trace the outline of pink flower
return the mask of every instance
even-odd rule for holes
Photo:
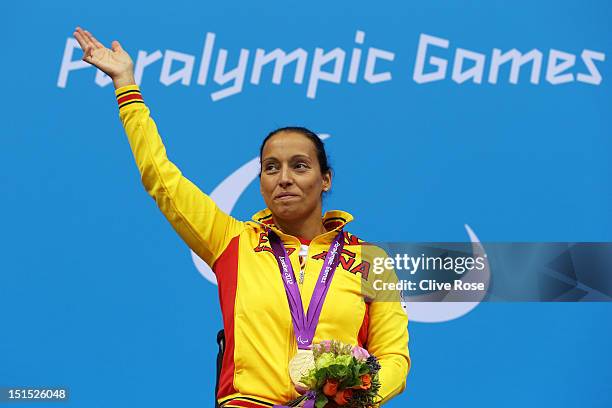
[[[329,340],[324,340],[320,342],[320,346],[324,349],[325,352],[330,352],[331,348],[331,341]]]
[[[355,346],[352,351],[352,354],[356,359],[365,361],[370,355],[367,350],[358,346]]]

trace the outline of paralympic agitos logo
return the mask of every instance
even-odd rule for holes
[[[391,81],[394,76],[410,76],[415,83],[422,84],[450,79],[458,85],[467,83],[495,85],[502,83],[518,84],[519,80],[537,85],[545,82],[553,86],[573,82],[598,86],[603,80],[598,64],[605,62],[605,53],[584,48],[579,56],[553,48],[546,50],[532,49],[523,53],[516,48],[508,49],[494,48],[489,52],[480,52],[465,48],[451,46],[451,40],[423,33],[418,36],[416,54],[412,60],[412,67],[395,67],[396,52],[367,44],[365,31],[356,31],[353,44],[346,50],[340,47],[317,47],[309,51],[303,48],[296,48],[289,51],[279,48],[268,50],[261,48],[251,50],[242,48],[238,51],[237,62],[234,66],[228,66],[228,59],[235,60],[228,49],[218,47],[216,33],[206,33],[199,60],[197,55],[173,50],[138,50],[135,60],[135,79],[139,85],[145,75],[158,75],[160,83],[166,86],[175,85],[191,86],[195,82],[196,86],[211,88],[210,97],[214,102],[243,92],[246,86],[259,86],[267,70],[272,70],[271,83],[279,85],[284,81],[292,80],[294,84],[306,86],[306,98],[314,99],[322,92],[321,85],[325,84],[326,93],[330,85],[365,83],[373,85]],[[57,82],[57,87],[66,88],[70,74],[77,70],[94,68],[80,59],[79,44],[70,36],[66,41]],[[101,87],[111,84],[110,78],[97,69],[94,82]],[[509,67],[509,75],[500,75],[505,67]]]

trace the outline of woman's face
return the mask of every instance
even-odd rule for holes
[[[331,173],[322,174],[317,156],[315,145],[304,135],[294,132],[280,132],[269,138],[263,149],[261,160],[262,164],[260,182],[261,193],[267,206],[275,217],[288,221],[306,218],[314,213],[321,215],[321,193],[328,190],[331,186]]]

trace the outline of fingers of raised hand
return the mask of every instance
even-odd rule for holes
[[[83,60],[87,61],[92,57],[94,49],[103,48],[103,45],[98,41],[87,31],[77,27],[73,35],[77,40],[84,53],[83,56]]]
[[[85,50],[89,41],[85,36],[82,30],[81,30],[78,26],[73,34],[74,38],[75,37],[79,44],[82,49]]]
[[[73,34],[74,36],[77,40],[80,46],[84,53],[83,57],[84,61],[91,53],[93,45],[89,39],[85,34],[83,30],[79,27],[78,26],[76,30]]]
[[[103,44],[98,41],[89,31],[85,30],[84,32],[85,34],[94,46],[96,48],[104,48]]]

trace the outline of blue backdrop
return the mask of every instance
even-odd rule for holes
[[[467,241],[465,223],[484,241],[612,241],[611,88],[612,7],[608,1],[550,1],[306,2],[208,2],[172,1],[25,3],[6,5],[0,29],[4,44],[0,70],[5,92],[0,154],[3,226],[0,284],[0,386],[68,386],[72,392],[67,407],[210,406],[214,395],[215,333],[221,326],[216,287],[198,273],[190,254],[143,189],[119,120],[112,86],[92,68],[78,69],[81,52],[71,38],[77,24],[92,31],[105,45],[117,38],[135,61],[141,56],[141,88],[173,161],[202,189],[209,193],[239,167],[256,157],[261,139],[275,127],[300,124],[329,135],[327,143],[336,177],[325,207],[344,209],[356,215],[351,231],[371,241]],[[388,405],[425,407],[612,406],[611,304],[496,304],[482,304],[458,319],[437,323],[410,322],[412,366],[406,391]],[[290,64],[274,84],[273,63],[264,65],[257,79],[257,50],[267,53],[277,48],[287,53],[302,48],[303,69]],[[244,220],[264,206],[255,181],[241,195],[231,213]],[[203,56],[207,36],[215,42]]]

